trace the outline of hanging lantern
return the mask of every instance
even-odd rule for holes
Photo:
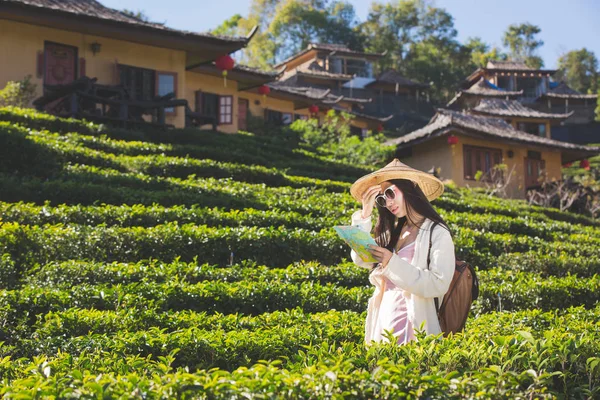
[[[219,57],[215,60],[215,64],[217,68],[221,70],[224,78],[224,86],[227,87],[227,82],[226,78],[229,70],[232,70],[234,66],[234,62],[233,58],[228,55],[224,55]]]
[[[318,106],[313,104],[309,108],[309,112],[312,114],[317,114],[319,112],[319,108]]]
[[[581,160],[579,164],[579,167],[584,169],[586,170],[590,170],[590,164],[589,160],[585,159],[583,160]]]
[[[263,85],[258,88],[258,93],[262,95],[264,99],[270,92],[270,88],[268,86],[264,85]]]
[[[458,137],[452,134],[448,136],[447,141],[449,145],[453,146],[457,144],[458,142]]]
[[[384,128],[382,124],[379,124],[377,128],[378,133],[379,132],[381,132],[385,129]]]
[[[270,92],[270,87],[266,85],[261,85],[263,86],[258,87],[258,93],[262,95],[263,101],[263,105],[266,106],[267,100],[267,96]]]

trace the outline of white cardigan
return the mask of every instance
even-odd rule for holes
[[[384,290],[384,281],[381,277],[386,277],[399,288],[403,289],[407,304],[408,317],[414,327],[419,328],[424,321],[424,330],[429,334],[437,334],[441,332],[433,298],[438,296],[440,305],[443,297],[448,290],[455,271],[455,259],[454,244],[450,234],[444,227],[437,225],[433,231],[429,270],[427,267],[427,262],[429,247],[429,235],[433,221],[426,218],[419,230],[416,238],[414,255],[411,263],[407,262],[394,253],[385,268],[379,267],[369,275],[369,280],[375,287],[374,293],[369,300],[365,328],[365,342],[369,345],[374,335],[374,330]],[[352,214],[352,223],[370,234],[372,226],[371,217],[361,219],[361,209]],[[365,262],[351,249],[351,257],[355,264],[362,267],[369,268],[374,264]]]

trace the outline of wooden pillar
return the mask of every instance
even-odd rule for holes
[[[76,118],[78,111],[78,104],[77,93],[73,93],[71,96],[70,101],[70,115],[72,118]]]
[[[165,108],[164,106],[160,106],[157,111],[158,111],[158,123],[162,125],[166,124],[165,123]]]

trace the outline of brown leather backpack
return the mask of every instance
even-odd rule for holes
[[[447,293],[444,296],[440,307],[437,296],[434,300],[441,329],[445,336],[451,333],[456,333],[463,330],[470,310],[473,302],[478,298],[479,292],[479,282],[474,269],[468,262],[456,259],[454,275]],[[432,234],[434,227],[439,223],[435,222],[432,226],[430,231],[428,257],[427,264],[429,270],[430,263],[430,253],[432,245]]]

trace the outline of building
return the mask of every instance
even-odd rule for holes
[[[174,107],[166,110],[166,123],[176,127],[186,127],[194,116],[201,115],[215,119],[218,131],[232,133],[245,128],[248,115],[265,116],[267,103],[269,112],[291,113],[308,115],[308,108],[312,103],[305,99],[296,102],[271,95],[265,97],[256,92],[258,88],[276,80],[284,71],[268,72],[237,65],[229,72],[226,84],[214,61],[219,57],[233,53],[247,45],[256,30],[245,37],[228,37],[171,29],[161,24],[145,21],[105,6],[94,0],[2,0],[0,4],[0,58],[11,61],[0,66],[0,87],[4,87],[8,81],[18,81],[31,74],[39,97],[52,85],[66,85],[85,75],[96,79],[98,84],[122,86],[132,100],[141,102],[170,93],[187,103],[189,112],[183,107]]]
[[[539,111],[525,106],[517,100],[495,99],[483,99],[474,107],[470,111],[474,114],[502,118],[516,129],[541,137],[552,138],[552,126],[556,126],[566,120],[574,114],[571,112],[566,114],[560,113],[548,113]]]
[[[441,177],[452,180],[461,186],[481,187],[487,184],[495,165],[503,164],[507,166],[506,174],[513,172],[507,193],[512,197],[524,198],[528,189],[539,187],[542,179],[562,180],[561,165],[586,158],[600,153],[600,148],[586,146],[555,140],[554,131],[562,128],[574,114],[574,110],[567,111],[563,108],[540,109],[540,99],[553,98],[553,83],[549,80],[554,70],[535,70],[520,62],[490,61],[485,68],[480,68],[468,77],[464,86],[447,105],[447,109],[440,109],[425,127],[388,142],[397,147],[397,156],[416,168],[427,170],[439,168]],[[482,178],[476,179],[479,174]]]
[[[279,80],[279,84],[291,87],[330,89],[333,95],[344,96],[351,105],[345,109],[358,120],[366,124],[376,121],[376,123],[385,123],[386,128],[393,129],[403,124],[408,116],[419,119],[415,114],[433,115],[433,109],[429,103],[425,92],[429,86],[406,78],[393,69],[387,70],[375,77],[375,65],[385,54],[370,53],[353,50],[342,44],[330,44],[312,43],[304,49],[278,64],[276,68],[286,67],[286,71]],[[428,121],[421,116],[418,126],[424,125]]]
[[[440,109],[426,126],[407,135],[388,141],[387,144],[397,146],[397,157],[413,167],[423,170],[439,169],[441,179],[450,179],[460,186],[483,187],[486,183],[486,174],[481,181],[476,180],[477,171],[490,172],[495,165],[506,164],[508,172],[513,171],[507,192],[512,198],[524,198],[528,189],[538,187],[544,172],[549,180],[562,180],[561,169],[563,164],[586,158],[600,153],[600,147],[591,147],[558,141],[545,137],[521,131],[503,119],[452,110]]]
[[[487,81],[494,85],[495,88],[509,92],[522,92],[516,99],[523,103],[531,103],[536,102],[537,98],[550,90],[550,78],[557,70],[534,69],[527,66],[525,63],[516,61],[507,61],[489,60],[485,68],[479,68],[467,77],[463,85],[464,90],[470,88],[483,78]]]

